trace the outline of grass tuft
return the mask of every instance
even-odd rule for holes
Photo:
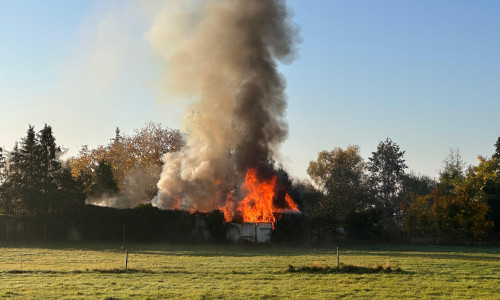
[[[94,273],[113,274],[133,273],[153,273],[152,271],[143,269],[126,269],[128,270],[115,268],[113,269],[93,269],[92,272]]]
[[[401,268],[398,267],[394,269],[391,266],[389,262],[385,267],[379,264],[378,264],[372,268],[362,266],[346,264],[342,264],[338,267],[333,267],[325,266],[319,263],[315,262],[310,266],[302,266],[297,268],[290,264],[286,270],[286,272],[293,273],[319,273],[323,274],[338,273],[368,274],[384,272],[385,273],[398,272],[402,272]]]

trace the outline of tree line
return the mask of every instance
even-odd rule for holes
[[[349,234],[360,238],[383,237],[390,239],[400,239],[405,236],[410,240],[436,242],[463,242],[468,244],[476,241],[498,240],[500,224],[500,137],[495,144],[496,151],[489,157],[478,156],[478,165],[466,167],[458,150],[451,149],[449,156],[445,158],[438,180],[425,176],[421,176],[406,172],[407,167],[404,157],[405,151],[401,151],[399,146],[389,138],[380,142],[370,158],[366,161],[359,155],[359,146],[350,146],[345,149],[337,148],[319,153],[317,159],[310,162],[307,172],[314,184],[303,184],[302,203],[304,210],[317,225],[315,231],[325,234],[336,234],[339,228],[345,229]]]
[[[500,137],[495,144],[496,151],[489,157],[479,157],[478,165],[466,167],[458,151],[452,149],[449,156],[445,158],[438,179],[408,173],[403,150],[389,138],[379,144],[367,161],[361,158],[359,146],[351,146],[320,152],[315,160],[311,161],[307,170],[312,182],[293,181],[282,166],[278,166],[278,179],[287,189],[299,206],[303,216],[290,216],[282,218],[275,226],[273,241],[322,241],[345,237],[361,239],[377,239],[439,242],[462,241],[468,243],[480,241],[498,241],[500,228]],[[38,132],[30,125],[25,135],[9,152],[0,148],[0,216],[35,219],[44,224],[79,221],[92,227],[109,227],[111,220],[119,225],[127,220],[137,227],[157,228],[156,224],[177,224],[174,228],[186,226],[193,229],[197,221],[187,213],[170,213],[162,212],[148,204],[157,193],[157,185],[163,164],[162,158],[165,153],[177,151],[183,147],[184,141],[179,131],[163,127],[159,124],[150,122],[129,136],[121,134],[118,128],[108,144],[94,149],[84,145],[76,156],[63,160],[64,151],[57,145],[51,127],[46,125]],[[220,240],[223,236],[223,215],[218,211],[206,215],[213,236]],[[84,204],[96,204],[121,208],[138,208],[121,212],[110,209],[101,210]],[[170,218],[170,223],[160,220]],[[181,232],[190,232],[186,227]]]
[[[71,169],[62,163],[60,157],[62,153],[61,147],[57,146],[50,126],[45,125],[43,129],[36,133],[33,126],[29,126],[26,136],[16,143],[12,151],[6,153],[2,151],[0,158],[1,162],[0,169],[0,208],[5,216],[15,216],[28,215],[45,217],[53,213],[65,211],[76,204],[84,202],[85,197],[82,192],[80,182],[71,175]]]
[[[51,126],[46,125],[36,133],[34,126],[29,126],[25,137],[15,144],[12,151],[6,151],[0,148],[0,214],[7,216],[34,216],[39,217],[57,213],[67,212],[95,199],[106,197],[118,197],[125,207],[129,207],[152,199],[157,193],[156,183],[160,176],[162,163],[161,158],[167,152],[176,151],[182,147],[183,140],[178,130],[163,128],[160,124],[150,122],[130,136],[122,136],[118,127],[109,144],[90,150],[88,146],[83,146],[78,155],[65,160],[61,159],[64,152],[56,143]],[[126,201],[135,201],[133,204]]]

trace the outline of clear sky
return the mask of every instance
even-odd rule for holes
[[[305,178],[308,162],[316,158],[318,152],[352,144],[361,146],[361,155],[367,159],[380,141],[390,136],[404,151],[409,170],[434,177],[451,148],[458,148],[467,164],[475,164],[477,155],[491,155],[500,132],[500,1],[425,0],[415,1],[317,1],[289,0],[289,5],[295,13],[294,19],[301,29],[302,42],[299,46],[299,55],[292,64],[279,67],[287,81],[289,136],[281,149],[281,160],[292,175]],[[143,36],[149,30],[155,12],[154,1],[132,1],[0,0],[0,145],[8,150],[24,135],[30,123],[38,130],[46,123],[52,126],[58,143],[69,149],[68,155],[75,155],[83,144],[92,147],[109,143],[117,126],[127,135],[151,120],[172,128],[179,128],[183,112],[183,108],[163,100],[158,90],[162,65]]]

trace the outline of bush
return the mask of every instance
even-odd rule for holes
[[[364,239],[378,236],[380,233],[380,228],[381,212],[375,208],[371,208],[360,212],[354,211],[350,213],[346,216],[345,224],[348,234],[355,238],[362,238]]]
[[[298,243],[304,241],[304,219],[303,215],[299,214],[286,214],[279,220],[274,224],[274,229],[271,235],[272,242],[285,243]]]
[[[208,232],[209,230],[210,237],[213,241],[222,242],[227,240],[226,233],[225,221],[225,217],[222,211],[218,210],[215,210],[208,214],[207,215],[206,220],[207,226]]]

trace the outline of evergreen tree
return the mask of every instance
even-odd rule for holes
[[[12,165],[15,171],[15,176],[13,176],[13,180],[17,182],[17,187],[16,191],[25,210],[37,213],[40,213],[40,200],[41,182],[40,165],[38,161],[36,135],[33,126],[29,126],[26,137],[21,140],[20,148],[15,148],[11,156],[15,158]]]
[[[5,214],[8,216],[12,216],[21,209],[21,191],[20,187],[21,177],[15,168],[19,165],[20,153],[17,142],[16,141],[13,151],[9,153],[9,162],[5,165],[4,172],[3,180],[0,193],[1,204]]]
[[[112,139],[111,140],[112,144],[118,144],[123,143],[124,139],[122,135],[120,134],[121,132],[119,128],[120,127],[116,127],[115,132],[115,137]]]
[[[37,176],[40,182],[40,207],[46,214],[58,207],[60,203],[57,203],[59,196],[60,196],[58,184],[61,174],[61,164],[58,159],[58,155],[61,153],[61,149],[56,144],[52,132],[52,128],[46,124],[43,129],[37,134],[37,152],[38,172]]]
[[[0,190],[5,180],[6,174],[6,163],[3,151],[3,150],[0,146]]]
[[[5,183],[6,179],[6,164],[5,159],[3,154],[3,150],[0,146],[0,212],[4,212],[3,213],[8,215],[7,212],[9,210],[7,201],[9,200],[7,199],[6,198],[6,189],[5,191],[6,185]]]
[[[498,137],[498,138],[494,146],[495,146],[495,152],[492,157],[495,158],[500,159],[500,137]]]
[[[92,197],[100,197],[106,194],[112,194],[117,193],[119,189],[117,183],[114,178],[113,171],[111,165],[106,162],[105,160],[101,160],[95,172],[92,185],[90,189],[90,193]]]
[[[16,144],[9,157],[9,169],[3,186],[5,202],[17,209],[19,213],[45,216],[57,208],[60,197],[58,182],[61,170],[61,165],[57,157],[61,151],[56,144],[50,126],[46,125],[37,135],[33,126],[29,126],[26,137],[22,138],[20,144]]]
[[[61,171],[58,178],[58,198],[62,201],[58,206],[58,210],[67,212],[74,208],[84,204],[86,196],[84,192],[84,188],[83,184],[72,176],[70,167],[64,167]]]
[[[3,153],[3,150],[1,146],[0,149],[0,172],[2,172],[2,173],[0,173],[1,174],[3,174],[3,170],[4,170],[5,164],[4,166],[5,161]],[[1,184],[1,180],[0,182]]]

